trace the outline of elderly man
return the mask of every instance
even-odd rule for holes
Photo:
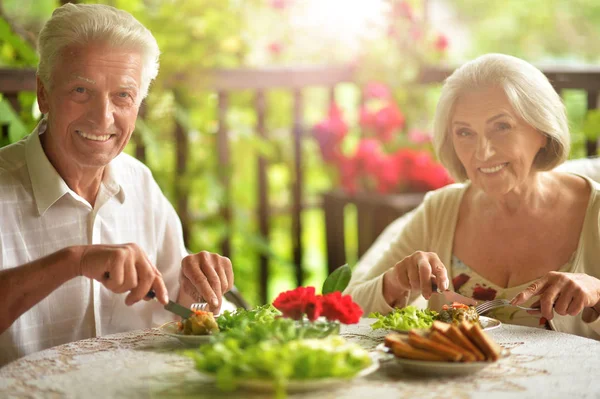
[[[162,308],[170,296],[185,307],[204,298],[214,312],[221,308],[223,294],[234,285],[230,259],[206,252],[187,256],[179,219],[145,166],[122,152],[133,132],[140,104],[158,71],[159,48],[152,34],[128,13],[108,6],[67,4],[55,10],[39,36],[38,102],[44,118],[32,133],[21,141],[0,150],[0,365],[32,352],[71,341],[134,329],[152,327],[169,320],[172,316]],[[150,290],[154,290],[159,303],[142,301]]]

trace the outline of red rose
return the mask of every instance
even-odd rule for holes
[[[404,0],[398,3],[395,3],[393,7],[393,15],[396,17],[401,17],[407,19],[408,21],[412,21],[416,18],[414,18],[414,14],[412,8],[408,2]]]
[[[323,159],[327,162],[332,162],[337,161],[341,153],[340,146],[348,131],[348,126],[343,120],[341,111],[334,103],[329,107],[328,117],[315,125],[313,128],[313,134],[319,145]]]
[[[386,100],[391,98],[391,92],[389,88],[384,84],[377,82],[368,82],[364,90],[364,95],[366,100],[370,99],[377,98]]]
[[[338,159],[338,167],[340,174],[341,183],[344,188],[348,193],[353,194],[357,192],[357,180],[359,172],[357,163],[355,159],[346,157],[342,155]]]
[[[405,119],[399,108],[392,102],[375,113],[373,120],[373,126],[378,138],[384,142],[388,142],[392,140],[394,131],[404,128]]]
[[[282,52],[283,47],[281,43],[277,42],[273,42],[269,44],[268,49],[271,54],[278,55]]]
[[[319,299],[315,295],[315,287],[298,287],[296,289],[284,292],[277,297],[273,303],[273,306],[281,311],[284,317],[300,320],[307,311],[311,311],[309,317],[319,317],[321,305],[316,302],[320,302]]]
[[[448,48],[449,42],[447,37],[441,34],[439,34],[435,42],[435,47],[438,51],[443,52]]]
[[[383,193],[387,193],[393,190],[399,183],[402,178],[402,171],[398,167],[397,163],[394,157],[389,156],[381,159],[379,169],[375,172],[377,181],[377,188],[378,192]]]
[[[345,324],[353,324],[358,323],[363,312],[359,305],[353,301],[350,295],[341,296],[341,292],[337,291],[323,296],[322,305],[323,309],[321,314],[329,320],[337,320]]]
[[[322,302],[322,296],[314,296],[313,298],[308,298],[305,305],[305,309],[304,309],[308,319],[311,321],[313,321],[320,317],[322,312],[323,307]]]

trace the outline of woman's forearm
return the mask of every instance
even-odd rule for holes
[[[0,271],[0,334],[10,327],[15,320],[28,310],[46,297],[65,282],[79,275],[79,265],[82,247],[69,247],[24,265]]]

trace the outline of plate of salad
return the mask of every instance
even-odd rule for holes
[[[164,324],[158,328],[160,332],[166,335],[176,338],[186,345],[199,345],[203,344],[208,343],[213,335],[209,334],[201,335],[184,335],[180,328],[180,322],[173,321]]]
[[[279,394],[286,392],[298,392],[329,389],[341,386],[346,386],[349,380],[366,376],[377,370],[380,365],[376,358],[356,344],[348,342],[340,336],[332,336],[321,339],[301,339],[284,342],[273,340],[263,341],[244,347],[244,343],[234,339],[226,339],[209,346],[203,346],[194,351],[185,353],[194,360],[198,371],[204,380],[215,383],[219,389],[226,391],[241,389],[256,391],[267,391]]]
[[[441,320],[439,312],[429,309],[420,309],[412,305],[404,308],[398,308],[386,315],[375,312],[370,314],[369,317],[378,319],[371,325],[372,329],[384,329],[391,330],[403,333],[407,333],[411,330],[425,330],[430,328],[434,320]],[[501,326],[501,321],[483,316],[478,316],[478,322],[484,330],[490,330]]]

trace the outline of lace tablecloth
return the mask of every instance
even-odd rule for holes
[[[27,356],[0,368],[0,398],[237,398],[263,398],[271,395],[239,390],[232,393],[221,393],[216,387],[202,379],[190,359],[177,354],[177,350],[184,348],[178,339],[161,334],[156,328],[84,340],[60,346]],[[473,375],[453,378],[420,377],[406,373],[393,360],[382,364],[379,370],[369,376],[353,380],[337,389],[288,395],[289,398],[458,398],[503,398],[600,398],[600,342],[571,335],[519,326],[504,325],[488,333],[499,343],[510,350],[511,355]],[[370,331],[369,320],[363,319],[360,324],[342,328],[342,335],[370,350],[383,341],[384,331]]]

